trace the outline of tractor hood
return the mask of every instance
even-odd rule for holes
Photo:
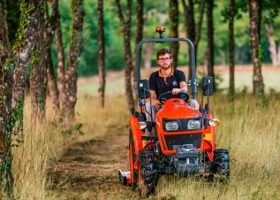
[[[188,106],[188,104],[183,100],[179,98],[173,98],[168,100],[164,103],[162,110],[161,108],[157,113],[157,119],[167,118],[172,119],[193,118],[201,116],[201,113],[197,110]]]

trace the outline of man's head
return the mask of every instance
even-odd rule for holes
[[[161,68],[166,69],[170,68],[171,64],[173,60],[171,52],[167,49],[163,48],[164,49],[159,49],[157,52],[157,62]]]
[[[155,56],[157,56],[157,60],[159,60],[159,57],[165,55],[165,54],[169,54],[169,56],[172,60],[172,55],[170,51],[168,49],[162,48],[164,49],[160,49],[157,51],[157,55]]]

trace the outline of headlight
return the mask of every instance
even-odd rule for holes
[[[201,120],[199,119],[195,119],[197,120],[190,120],[188,121],[188,125],[187,126],[188,130],[193,130],[202,128],[201,127]]]
[[[165,123],[165,127],[166,131],[175,131],[179,129],[179,123],[176,121],[170,121]]]

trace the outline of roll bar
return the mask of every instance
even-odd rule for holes
[[[143,40],[137,44],[136,49],[136,70],[137,84],[140,79],[141,79],[140,68],[140,50],[141,46],[145,43],[159,43],[179,41],[184,41],[188,43],[190,47],[191,51],[191,68],[192,78],[190,83],[191,85],[192,91],[192,95],[194,99],[196,99],[197,89],[196,68],[195,70],[195,51],[193,43],[190,39],[186,38],[156,38],[154,39],[147,39]]]

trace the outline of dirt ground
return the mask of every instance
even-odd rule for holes
[[[67,199],[71,200],[86,199],[123,199],[123,197],[130,199],[137,199],[137,194],[127,187],[122,187],[119,182],[118,171],[120,168],[125,170],[129,169],[128,156],[128,132],[127,127],[110,127],[104,137],[92,139],[87,141],[74,144],[70,146],[63,156],[49,168],[49,177],[52,183],[50,188],[51,193],[56,193],[58,199]]]

